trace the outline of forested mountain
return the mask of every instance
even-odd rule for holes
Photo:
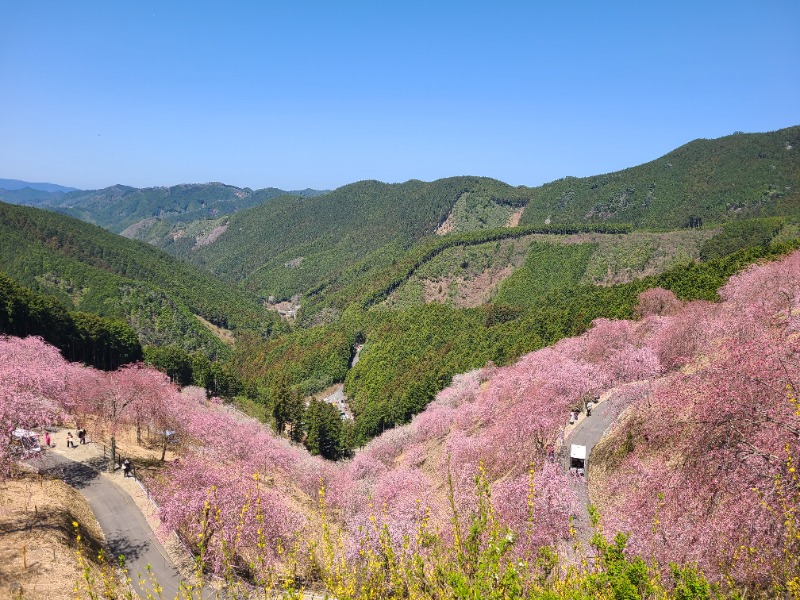
[[[364,181],[351,184],[324,195],[312,198],[283,197],[231,216],[224,232],[213,242],[200,247],[186,256],[188,260],[232,281],[242,281],[247,288],[264,297],[289,298],[335,276],[368,256],[382,266],[387,265],[422,238],[434,234],[445,221],[459,199],[469,196],[486,203],[520,206],[528,200],[524,191],[492,179],[475,177],[456,177],[428,183],[414,180],[399,184],[387,184],[374,181]]]
[[[313,393],[343,378],[355,417],[352,441],[358,444],[419,412],[454,375],[488,363],[507,364],[526,352],[552,344],[563,337],[584,332],[596,317],[631,318],[638,293],[655,286],[670,289],[681,299],[716,299],[716,290],[733,273],[755,260],[776,255],[798,246],[798,232],[796,224],[758,220],[733,223],[715,234],[686,240],[680,246],[674,238],[642,238],[640,233],[626,236],[593,233],[594,239],[578,235],[546,236],[521,235],[518,241],[527,246],[527,259],[511,276],[501,283],[496,297],[476,308],[458,308],[452,303],[405,302],[388,311],[394,292],[400,293],[415,273],[452,251],[476,252],[457,266],[481,256],[503,261],[502,240],[496,230],[472,238],[473,244],[423,248],[432,261],[412,252],[343,309],[327,326],[299,329],[289,336],[263,341],[245,339],[237,348],[241,376],[266,393],[260,401],[272,403],[278,386],[287,386],[301,394]],[[591,274],[622,266],[628,282],[597,286]],[[355,344],[364,343],[358,364],[348,369]],[[672,258],[659,263],[655,259],[672,244],[676,247]],[[651,245],[654,239],[664,242],[661,250]],[[700,254],[710,257],[706,262],[698,262]],[[456,238],[466,243],[470,236],[460,235]],[[517,232],[505,229],[507,239]],[[733,234],[740,243],[729,245]],[[630,262],[623,259],[633,249]]]
[[[120,319],[133,327],[143,344],[175,344],[187,350],[201,350],[212,356],[224,351],[225,346],[212,331],[213,326],[236,330],[246,329],[265,336],[276,327],[283,328],[276,315],[264,311],[254,298],[146,244],[126,239],[93,225],[49,211],[0,203],[0,269],[24,286],[56,298],[70,309]]]
[[[521,219],[523,225],[549,222],[570,223],[607,221],[632,223],[637,227],[672,229],[706,224],[712,225],[740,218],[800,214],[800,125],[768,133],[739,133],[713,140],[703,139],[693,141],[649,163],[608,174],[582,178],[567,177],[530,190],[529,202]]]
[[[147,344],[175,344],[188,351],[222,352],[222,344],[198,318],[239,333],[234,362],[253,399],[265,405],[267,415],[279,397],[317,393],[333,383],[344,383],[356,417],[350,440],[358,443],[417,414],[455,374],[487,363],[506,364],[526,352],[586,330],[594,317],[631,317],[637,293],[654,285],[670,289],[683,299],[712,299],[724,279],[749,262],[795,246],[798,238],[798,126],[768,134],[745,134],[692,142],[653,162],[608,175],[582,179],[567,178],[538,188],[515,187],[484,177],[456,177],[429,182],[413,180],[396,185],[364,180],[322,195],[279,195],[279,189],[254,192],[220,184],[139,190],[119,186],[98,192],[73,192],[62,199],[83,197],[81,210],[92,210],[119,229],[130,222],[125,235],[141,237],[229,282],[226,286],[177,261],[163,263],[164,254],[106,233],[103,243],[87,243],[101,233],[85,225],[70,238],[78,222],[4,206],[5,213],[41,223],[56,219],[31,233],[17,223],[4,238],[11,276],[36,290],[56,295],[72,308],[125,319]],[[302,307],[289,335],[267,336],[291,328],[273,316],[266,321],[261,306],[267,299],[284,300],[297,296]],[[151,259],[138,278],[118,265]],[[356,344],[365,343],[359,364],[349,367]],[[257,205],[229,214],[222,211],[249,203]],[[238,284],[252,294],[243,300]]]
[[[73,188],[18,187],[10,183],[8,188],[3,189],[2,181],[15,180],[0,180],[0,200],[8,202],[49,208],[103,227],[118,234],[132,227],[129,237],[146,234],[148,229],[161,221],[171,224],[217,217],[259,204],[267,200],[286,194],[309,198],[324,192],[314,190],[286,191],[275,188],[267,188],[254,191],[248,188],[240,188],[220,183],[184,184],[168,187],[139,188],[117,185],[98,190],[69,190]]]
[[[535,188],[513,187],[487,178],[457,177],[427,183],[415,180],[393,185],[371,181],[357,182],[315,199],[279,198],[225,220],[211,221],[167,239],[167,250],[223,277],[242,282],[257,294],[284,299],[336,280],[352,279],[356,269],[358,278],[385,268],[400,260],[415,242],[435,233],[443,235],[519,225],[626,223],[636,229],[645,228],[665,230],[714,226],[735,219],[800,214],[800,126],[769,133],[737,134],[714,140],[696,140],[652,162],[615,173],[580,179],[567,178]]]
[[[569,177],[536,188],[512,187],[496,180],[474,177],[455,177],[428,183],[414,180],[396,185],[364,180],[325,194],[311,190],[288,192],[272,188],[255,191],[216,183],[140,189],[116,186],[102,190],[51,193],[28,189],[0,192],[0,199],[52,208],[155,245],[231,281],[242,282],[261,297],[288,298],[335,280],[352,279],[354,270],[376,272],[399,260],[412,245],[427,235],[459,233],[518,225],[627,223],[636,228],[673,229],[715,225],[742,218],[799,214],[800,208],[800,126],[769,133],[737,134],[713,140],[695,140],[652,162],[613,173],[578,179]]]

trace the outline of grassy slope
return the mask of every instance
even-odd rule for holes
[[[548,218],[555,222],[571,223],[605,221],[629,222],[638,227],[669,229],[685,227],[692,216],[700,216],[705,224],[714,224],[744,217],[798,214],[800,210],[800,125],[770,133],[737,134],[713,140],[701,139],[689,143],[652,162],[613,173],[583,178],[567,177],[531,190],[532,199],[522,216],[522,224],[544,223]]]

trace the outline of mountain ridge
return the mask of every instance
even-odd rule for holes
[[[46,182],[30,182],[21,180],[0,178],[0,188],[8,190],[14,190],[28,188],[35,190],[47,192],[63,192],[65,193],[79,190],[77,188]]]
[[[689,227],[697,223],[718,224],[738,218],[773,216],[800,211],[800,125],[765,133],[738,133],[718,138],[693,140],[654,160],[618,171],[581,178],[567,177],[531,189],[532,199],[522,216],[520,224],[544,223],[550,219],[556,222],[594,222],[610,220],[632,223],[635,227],[664,229]]]
[[[119,184],[96,190],[48,191],[22,188],[8,189],[0,185],[0,200],[12,203],[39,207],[60,212],[103,227],[119,234],[130,226],[150,218],[172,222],[222,216],[285,194],[303,197],[312,197],[325,192],[308,188],[303,190],[287,191],[272,187],[256,190],[242,188],[218,182],[190,183],[142,188]]]

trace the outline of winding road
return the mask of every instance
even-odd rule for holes
[[[181,597],[180,583],[182,578],[143,515],[128,493],[119,488],[110,478],[102,475],[101,471],[106,463],[102,457],[94,457],[82,462],[75,461],[61,454],[51,451],[37,461],[39,471],[62,479],[81,493],[87,500],[106,538],[106,547],[113,558],[123,555],[133,591],[142,598],[172,598]],[[213,597],[211,592],[203,592],[202,597]],[[153,583],[153,579],[160,587],[160,596]],[[149,564],[152,579],[148,573]]]
[[[618,415],[616,408],[612,403],[601,397],[601,401],[594,406],[591,416],[582,415],[572,431],[565,439],[564,447],[566,448],[564,465],[565,469],[569,469],[569,446],[573,444],[586,446],[587,452],[587,464],[586,475],[588,479],[591,469],[591,451],[611,425],[615,422]]]

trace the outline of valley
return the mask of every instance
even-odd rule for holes
[[[307,583],[341,598],[366,581],[374,597],[438,597],[454,580],[546,595],[560,588],[593,596],[635,590],[632,597],[665,596],[695,583],[722,597],[793,592],[800,571],[796,516],[800,498],[797,474],[800,282],[800,126],[772,132],[693,141],[647,164],[588,178],[565,178],[537,187],[513,186],[481,176],[390,184],[362,180],[331,191],[253,190],[215,183],[139,189],[121,186],[91,191],[0,189],[0,382],[0,415],[10,426],[36,429],[91,419],[105,440],[123,426],[166,446],[167,431],[176,432],[175,455],[142,478],[164,522],[204,564],[204,576],[293,592]],[[550,449],[578,440],[592,425],[588,481],[571,479]],[[602,406],[572,433],[568,413],[588,395],[603,398]],[[6,474],[15,470],[13,449],[6,443],[0,450]]]

